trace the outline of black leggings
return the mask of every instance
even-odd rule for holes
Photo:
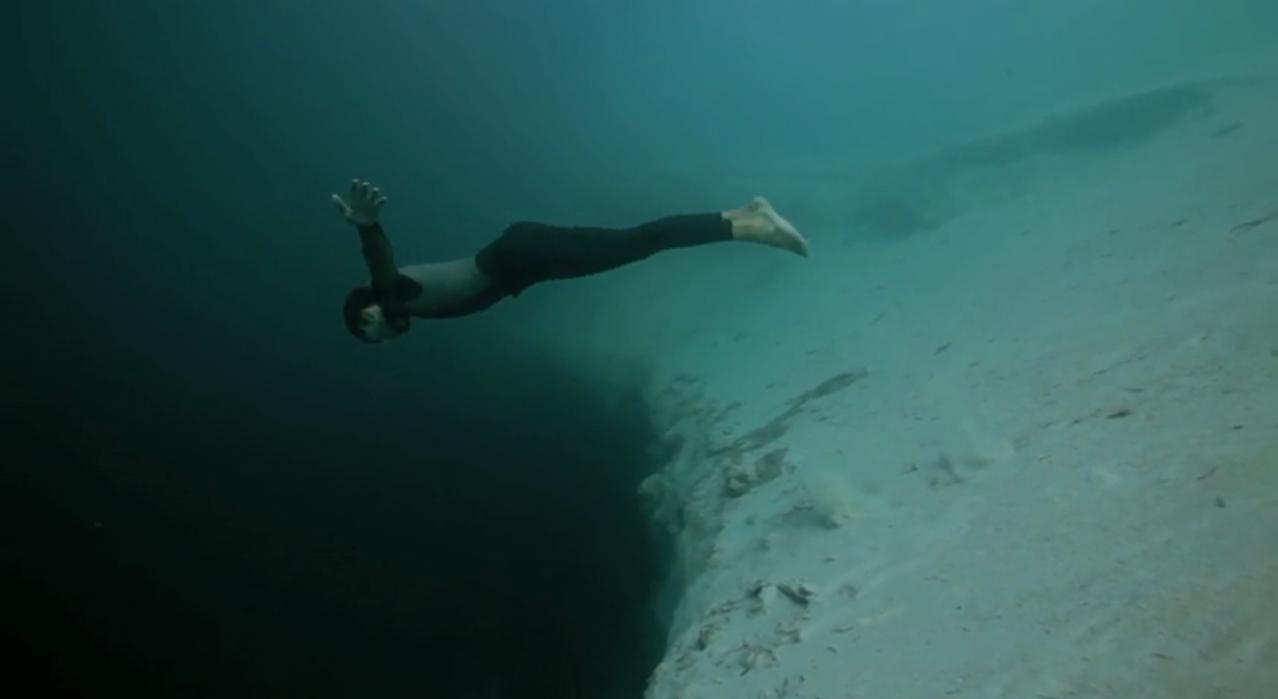
[[[732,240],[732,225],[719,213],[669,216],[633,227],[621,229],[594,227],[564,227],[532,222],[520,222],[510,225],[499,238],[481,250],[475,257],[477,266],[502,293],[516,297],[530,286],[541,281],[587,276],[613,269],[668,249]]]

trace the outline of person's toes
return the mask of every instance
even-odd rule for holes
[[[801,235],[795,232],[783,236],[782,247],[803,257],[808,257],[809,248],[807,240]]]

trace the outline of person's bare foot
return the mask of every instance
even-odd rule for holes
[[[724,213],[724,217],[732,222],[734,238],[788,250],[804,257],[808,257],[808,241],[786,220],[780,215],[763,196],[756,196],[744,207]]]

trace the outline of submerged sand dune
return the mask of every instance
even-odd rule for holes
[[[1256,82],[1173,88],[1000,140],[1002,153],[965,147],[901,169],[944,173],[952,204],[925,229],[868,240],[840,227],[807,227],[814,256],[801,264],[763,267],[743,278],[749,294],[722,304],[709,330],[650,313],[669,333],[655,362],[651,399],[666,421],[673,457],[665,470],[643,483],[655,517],[677,537],[684,594],[675,612],[669,652],[651,679],[650,699],[745,697],[1278,697],[1278,123],[1278,90]],[[653,293],[635,302],[639,326]],[[1136,116],[1157,127],[1137,133]]]

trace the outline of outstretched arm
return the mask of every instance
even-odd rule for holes
[[[387,199],[378,188],[365,181],[352,180],[349,203],[336,194],[332,194],[332,200],[346,220],[356,226],[360,237],[363,256],[369,269],[373,289],[380,294],[392,293],[398,274],[393,255],[393,249],[379,222],[380,212]]]

